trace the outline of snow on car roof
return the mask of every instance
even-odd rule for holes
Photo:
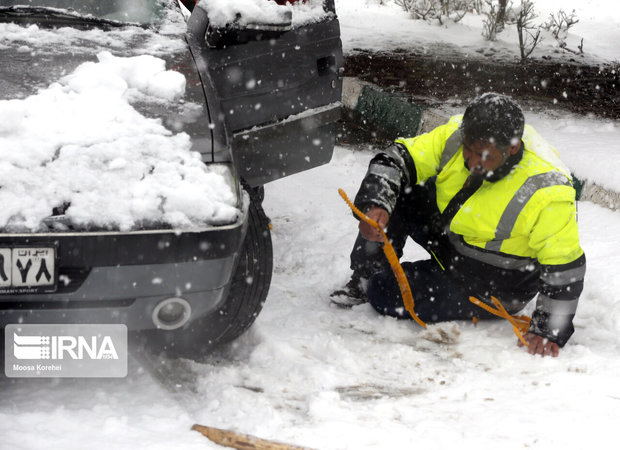
[[[163,59],[152,56],[117,57],[108,52],[100,52],[97,62],[87,62],[49,86],[26,98],[0,101],[0,212],[0,228],[18,231],[39,229],[42,220],[50,215],[54,207],[70,203],[66,213],[72,224],[84,227],[99,227],[124,230],[163,224],[182,229],[233,222],[237,218],[236,197],[224,175],[205,165],[197,152],[192,152],[190,137],[184,133],[175,134],[164,126],[160,120],[143,116],[128,102],[132,96],[153,101],[171,101],[183,96],[186,81],[182,74],[166,69]]]
[[[265,0],[201,0],[198,4],[208,12],[210,23],[217,27],[223,27],[234,22],[239,25],[246,25],[251,23],[270,24],[277,24],[285,19],[286,12],[292,11],[292,26],[296,27],[319,21],[326,17],[329,13],[325,12],[323,6],[323,0],[308,0],[304,3],[299,2],[294,4],[278,5],[277,3]]]

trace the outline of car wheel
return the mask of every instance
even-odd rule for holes
[[[264,191],[251,191],[251,203],[249,211],[249,218],[248,229],[240,255],[240,259],[233,277],[228,301],[219,312],[226,329],[218,339],[218,343],[230,342],[238,337],[252,325],[261,310],[266,299],[271,281],[273,264],[273,255],[269,221],[262,207]]]
[[[272,276],[273,256],[269,221],[262,208],[261,199],[254,190],[246,187],[251,199],[249,210],[248,229],[240,253],[238,262],[231,283],[227,298],[217,310],[205,316],[192,321],[180,329],[171,331],[161,330],[150,330],[140,333],[137,339],[152,353],[163,353],[169,357],[184,357],[195,359],[205,355],[212,349],[235,339],[245,332],[254,322],[262,308],[267,296]]]

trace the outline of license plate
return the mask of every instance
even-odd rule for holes
[[[53,247],[18,247],[12,248],[0,247],[0,293],[4,294],[13,293],[27,293],[50,292],[56,290],[56,249]]]

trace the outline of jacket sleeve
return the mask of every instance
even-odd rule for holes
[[[369,167],[354,201],[355,205],[362,211],[367,211],[370,206],[379,206],[383,208],[391,215],[393,211],[400,193],[403,188],[416,180],[416,169],[413,160],[405,146],[395,142],[382,152],[378,153],[370,162]]]
[[[542,210],[530,239],[534,246],[538,246],[538,260],[541,266],[541,273],[539,281],[539,293],[529,330],[563,347],[574,331],[573,321],[583,286],[586,267],[586,259],[579,242],[574,202],[552,202]]]

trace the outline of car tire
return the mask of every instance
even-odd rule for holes
[[[262,207],[262,201],[264,197],[264,191],[257,191],[249,189],[251,201],[249,212],[248,228],[239,259],[237,267],[234,273],[229,294],[229,299],[219,313],[226,330],[218,339],[218,344],[229,342],[235,339],[245,332],[253,324],[261,310],[267,297],[272,275],[273,263],[273,255],[270,228],[270,223]]]
[[[150,353],[163,354],[167,357],[181,357],[196,359],[206,355],[216,347],[234,340],[251,327],[261,310],[267,297],[272,275],[273,255],[269,221],[263,210],[260,197],[255,190],[246,187],[251,199],[248,216],[248,227],[226,299],[215,311],[203,317],[193,320],[178,330],[150,330],[139,333],[138,340]]]

